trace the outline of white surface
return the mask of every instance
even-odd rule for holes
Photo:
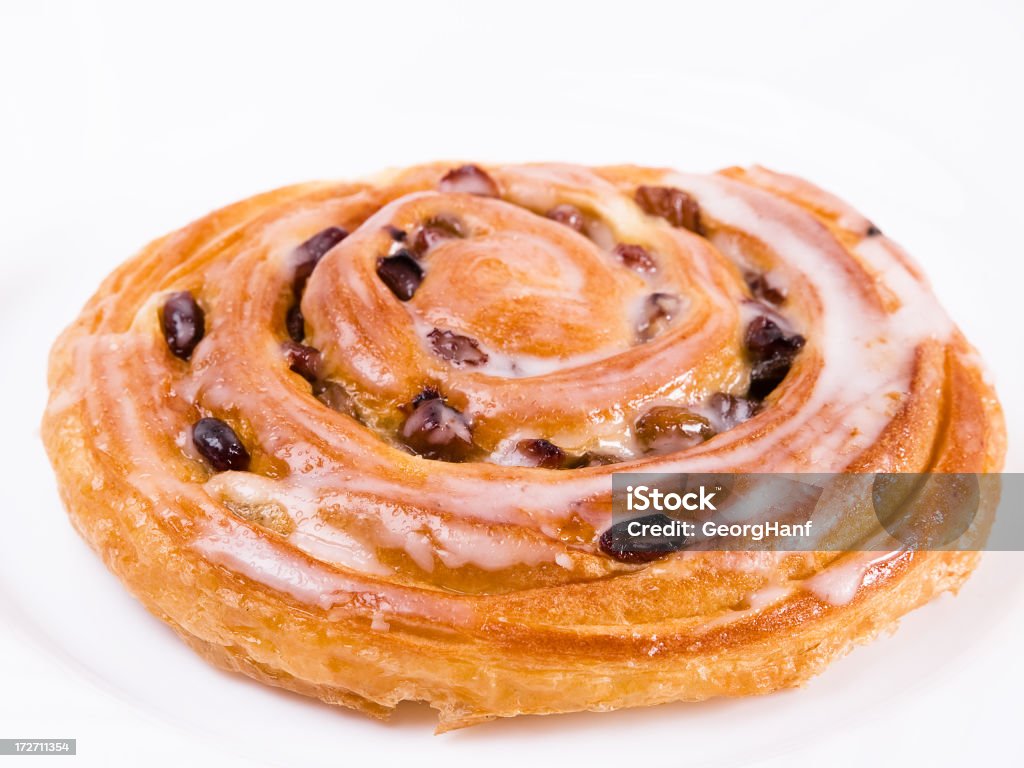
[[[883,3],[648,4],[636,1],[599,10],[589,5],[463,3],[282,5],[274,10],[180,2],[158,10],[130,5],[9,3],[0,8],[0,313],[7,364],[0,382],[5,394],[0,578],[0,737],[76,737],[80,756],[45,758],[85,766],[210,764],[235,765],[547,764],[565,760],[591,765],[735,765],[764,757],[770,765],[929,763],[1002,765],[1017,761],[1024,668],[1018,660],[1024,633],[1023,554],[991,555],[957,599],[946,598],[909,617],[896,635],[854,652],[805,689],[762,699],[596,715],[527,718],[434,738],[428,712],[403,708],[393,725],[376,724],[210,670],[135,604],[78,541],[63,517],[36,430],[45,397],[45,355],[49,344],[109,270],[148,240],[234,199],[293,180],[350,175],[440,157],[517,160],[631,161],[700,170],[752,161],[807,176],[854,203],[922,262],[944,303],[992,367],[1014,440],[1023,427],[1019,226],[1024,127],[1019,92],[1024,59],[1024,8],[1011,2],[956,5]],[[1024,457],[1011,442],[1010,468],[1024,471]]]

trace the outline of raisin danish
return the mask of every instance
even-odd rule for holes
[[[974,568],[978,553],[921,551],[783,553],[678,551],[640,563],[607,546],[613,472],[994,472],[1006,450],[1001,411],[973,350],[939,307],[917,265],[870,222],[835,197],[800,179],[753,167],[700,176],[638,167],[432,165],[393,171],[359,183],[302,183],[237,202],[151,244],[109,277],[52,349],[43,435],[72,523],[134,595],[206,659],[262,681],[381,717],[403,700],[425,701],[439,711],[442,730],[516,714],[596,710],[771,691],[800,684],[842,653],[943,591],[956,590]]]

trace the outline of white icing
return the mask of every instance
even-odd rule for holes
[[[803,582],[803,587],[820,599],[834,605],[845,605],[851,602],[860,588],[873,582],[874,578],[870,571],[874,566],[891,561],[900,555],[900,551],[870,552],[855,553],[845,556],[839,564],[834,564]]]
[[[287,537],[292,545],[319,560],[375,575],[386,575],[392,572],[377,557],[377,547],[402,548],[423,571],[433,571],[435,556],[450,569],[469,564],[488,570],[499,570],[520,564],[531,565],[554,560],[562,550],[560,545],[515,533],[502,538],[491,531],[462,520],[443,520],[416,510],[385,502],[371,496],[361,496],[322,488],[307,475],[295,475],[280,481],[248,473],[226,472],[213,476],[205,485],[212,497],[252,506],[276,503],[287,509],[296,529]],[[372,524],[369,535],[359,535],[340,529],[320,513],[329,509],[344,509],[349,517]]]
[[[314,490],[302,484],[289,484],[246,472],[225,472],[213,476],[205,485],[212,497],[247,506],[278,504],[287,511],[296,528],[288,537],[290,543],[300,550],[323,562],[339,565],[361,572],[377,575],[387,575],[392,571],[376,558],[376,545],[367,543],[324,520],[320,514],[321,500]]]
[[[768,607],[788,597],[793,592],[790,588],[780,585],[770,584],[750,594],[747,601],[747,605],[752,612],[759,612]]]
[[[298,529],[287,538],[297,548],[320,561],[346,567],[359,572],[375,575],[388,575],[393,571],[378,561],[374,554],[375,548],[364,544],[358,539],[340,530],[325,525],[320,529],[317,536]]]
[[[356,577],[348,577],[275,546],[263,536],[228,519],[222,519],[219,524],[207,524],[200,529],[192,547],[211,563],[217,564],[277,591],[287,594],[299,601],[325,609],[349,608],[423,617],[444,622],[463,624],[472,620],[473,611],[471,607],[440,595],[408,590],[378,582],[370,584]]]
[[[270,545],[263,537],[239,525],[225,525],[211,528],[193,542],[193,548],[210,561],[299,600],[325,609],[349,602],[358,590],[357,583],[340,575],[315,567]]]
[[[520,564],[531,565],[553,561],[557,555],[553,547],[534,544],[518,535],[506,535],[475,526],[449,525],[434,529],[433,536],[438,548],[436,554],[448,568],[457,568],[469,564],[488,570],[499,570]]]

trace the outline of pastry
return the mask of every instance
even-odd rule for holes
[[[73,525],[138,599],[206,659],[259,680],[381,717],[403,700],[426,701],[439,712],[441,730],[519,714],[596,710],[768,692],[800,684],[845,652],[943,591],[956,591],[977,563],[978,552],[914,550],[795,553],[680,550],[639,560],[609,545],[611,477],[616,472],[994,472],[1000,470],[1006,439],[999,405],[976,354],[935,300],[919,267],[875,226],[839,199],[804,181],[756,167],[701,175],[638,167],[431,164],[388,172],[362,182],[296,184],[235,203],[152,243],[110,276],[52,348],[43,436]]]

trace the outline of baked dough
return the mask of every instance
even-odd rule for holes
[[[977,552],[886,551],[797,553],[679,551],[649,562],[627,562],[601,546],[609,527],[612,472],[997,472],[1006,440],[1000,409],[973,350],[937,304],[918,266],[865,218],[831,195],[800,179],[753,167],[700,175],[629,166],[596,168],[552,164],[481,166],[448,163],[391,171],[364,182],[299,184],[237,202],[151,244],[109,277],[52,349],[43,435],[70,518],[79,532],[139,600],[209,661],[265,682],[383,718],[402,700],[426,701],[439,711],[441,731],[517,714],[596,710],[768,692],[802,683],[840,655],[943,591],[956,591],[977,563]]]

